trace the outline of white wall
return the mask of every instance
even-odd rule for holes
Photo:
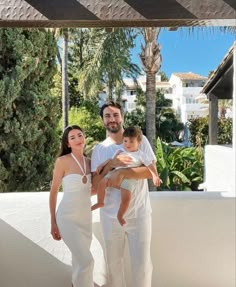
[[[235,287],[235,202],[235,198],[226,197],[219,193],[191,192],[156,192],[151,194],[151,201],[153,209],[153,227],[152,248],[151,252],[154,264],[153,283],[152,287]]]
[[[236,189],[235,183],[236,179],[235,162],[234,152],[233,148],[229,146],[213,145],[206,145],[204,153],[205,155],[204,159],[205,171],[205,185],[207,191],[222,191],[235,193],[235,187]]]

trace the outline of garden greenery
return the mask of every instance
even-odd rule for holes
[[[57,99],[52,97],[50,91],[52,79],[56,71],[56,43],[50,32],[43,29],[8,29],[4,28],[0,30],[0,123],[0,192],[43,190],[48,187],[48,182],[50,181],[52,168],[56,154],[58,150],[58,137],[57,128],[59,117],[59,105]]]
[[[204,147],[209,141],[209,137],[208,132],[209,126],[208,121],[209,121],[208,117],[204,117],[202,118],[190,119],[188,125],[190,132],[190,140],[194,146],[200,146]],[[227,118],[222,117],[218,118],[218,144],[232,144],[232,118]]]
[[[191,190],[194,191],[198,190],[198,185],[203,182],[203,169],[204,165],[203,160],[203,149],[200,147],[170,147],[167,143],[163,142],[158,137],[156,147],[157,165],[157,169],[162,182],[161,186],[157,190],[183,191]]]

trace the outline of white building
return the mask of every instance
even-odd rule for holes
[[[146,92],[146,75],[142,75],[138,77],[136,82],[132,79],[125,78],[124,80],[125,84],[125,88],[123,92],[122,97],[124,104],[125,111],[126,111],[130,112],[136,108],[136,103],[137,87],[141,88],[143,90],[142,91]],[[164,93],[166,98],[168,98],[167,97],[171,99],[172,90],[170,85],[169,82],[165,81],[161,81],[161,75],[157,75],[156,78],[156,90],[160,90]]]
[[[136,109],[136,98],[138,85],[139,85],[137,80],[137,83],[134,79],[130,78],[126,78],[124,79],[125,87],[122,94],[122,99],[125,111],[130,112],[135,109]]]
[[[186,123],[190,118],[205,117],[208,113],[208,108],[207,97],[203,94],[201,94],[201,90],[207,80],[207,78],[197,74],[190,72],[187,73],[173,73],[170,78],[169,82],[172,89],[172,96],[173,108],[176,112],[177,115],[179,115],[181,122]],[[205,101],[202,100],[205,99]]]
[[[161,81],[161,76],[157,74],[156,81],[156,90],[161,90],[164,94],[165,98],[172,100],[173,103],[172,108],[180,118],[183,123],[185,123],[191,118],[202,117],[208,115],[208,101],[206,95],[199,93],[207,80],[207,78],[190,72],[188,73],[173,73],[170,78],[169,82],[165,81]],[[136,108],[136,104],[137,88],[141,88],[145,93],[146,89],[146,77],[147,76],[143,75],[138,77],[136,81],[131,78],[125,78],[124,81],[125,86],[121,96],[125,112],[130,112]],[[106,100],[106,91],[100,93],[100,100],[99,104],[102,105]]]
[[[130,112],[135,109],[136,109],[137,105],[136,103],[137,89],[138,87],[142,89],[142,91],[146,92],[146,75],[141,75],[135,80],[131,78],[125,78],[123,79],[125,86],[121,96],[123,104],[124,110],[124,111],[129,112]],[[164,93],[166,98],[172,99],[172,90],[169,82],[165,81],[161,81],[161,76],[157,74],[156,79],[156,89],[160,90]],[[105,103],[107,97],[106,92],[105,90],[99,94],[99,105],[101,105]]]

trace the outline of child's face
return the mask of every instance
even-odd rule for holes
[[[124,137],[123,140],[123,145],[126,151],[132,152],[137,151],[140,143],[137,139],[136,137]]]

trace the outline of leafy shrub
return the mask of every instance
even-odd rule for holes
[[[177,190],[181,191],[186,190],[198,190],[198,186],[203,180],[203,153],[202,148],[190,147],[180,147],[174,148],[163,142],[158,138],[157,141],[156,153],[157,159],[157,169],[160,176],[163,182],[158,190]]]
[[[218,119],[218,144],[232,144],[232,127],[233,123],[232,118],[226,118],[222,117]]]
[[[208,117],[203,118],[189,119],[188,125],[190,132],[190,140],[194,146],[200,146],[204,147],[205,145],[209,143],[209,135],[208,130],[209,128]],[[229,118],[220,117],[218,120],[218,144],[231,144],[232,142],[232,120],[233,119]]]
[[[176,117],[171,108],[161,108],[161,113],[159,109],[156,111],[160,112],[156,115],[156,133],[163,141],[170,142],[177,140],[178,140],[179,135],[180,131],[182,131],[184,127],[184,126]],[[142,130],[145,135],[146,124],[145,121],[145,112],[144,110],[140,108],[136,108],[136,109],[125,115],[125,126],[139,126]]]
[[[143,133],[145,134],[145,113],[143,109],[139,108],[136,109],[130,112],[125,114],[125,125],[126,127],[131,126],[136,126],[140,127]]]

